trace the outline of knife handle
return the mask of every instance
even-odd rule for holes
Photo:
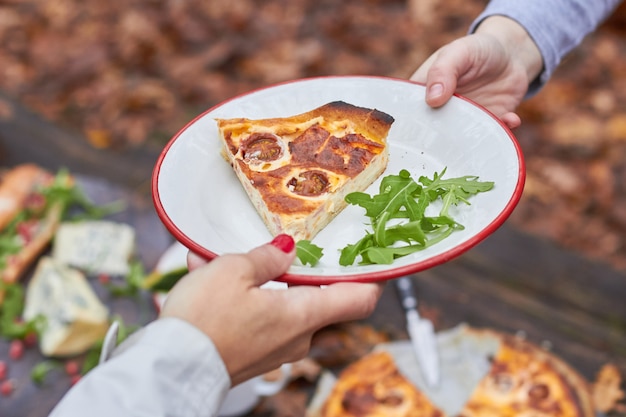
[[[406,276],[405,277],[401,277],[396,280],[396,287],[398,291],[402,304],[405,310],[416,309],[417,307],[417,300],[414,294],[412,279]]]

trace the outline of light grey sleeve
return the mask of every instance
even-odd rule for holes
[[[534,95],[548,81],[564,56],[581,43],[585,36],[596,29],[616,8],[623,0],[491,0],[485,9],[474,21],[470,27],[469,33],[473,33],[478,25],[488,16],[501,15],[514,19],[525,28],[537,45],[543,57],[544,69],[537,79],[530,85],[528,96]]]
[[[209,338],[190,324],[174,318],[156,320],[134,334],[122,344],[109,360],[99,365],[84,376],[66,395],[51,413],[49,417],[108,417],[145,416],[158,417],[162,416],[207,417],[216,415],[224,398],[230,387],[230,378],[216,348]]]

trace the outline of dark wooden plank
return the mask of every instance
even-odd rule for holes
[[[547,303],[557,301],[584,309],[608,320],[619,319],[623,320],[626,316],[626,286],[624,282],[625,273],[616,271],[609,266],[587,259],[581,254],[561,249],[553,243],[521,232],[513,233],[504,227],[480,245],[480,250],[472,251],[466,258],[468,268],[489,269],[497,269],[500,280],[508,282],[509,286],[518,288],[518,290],[541,295],[543,301]]]

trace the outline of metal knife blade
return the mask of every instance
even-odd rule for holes
[[[402,277],[395,280],[396,285],[401,302],[406,314],[407,330],[416,355],[419,366],[423,377],[429,387],[434,388],[438,386],[440,381],[439,358],[434,327],[431,321],[420,317],[417,308],[417,300],[414,294],[413,283],[409,277]]]

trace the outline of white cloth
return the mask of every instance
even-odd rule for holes
[[[162,416],[209,417],[217,415],[219,408],[231,385],[230,379],[225,366],[215,346],[207,336],[185,321],[173,318],[155,320],[132,335],[113,352],[112,358],[90,371],[68,392],[51,413],[50,417],[88,416],[92,417],[133,416],[157,417]]]

